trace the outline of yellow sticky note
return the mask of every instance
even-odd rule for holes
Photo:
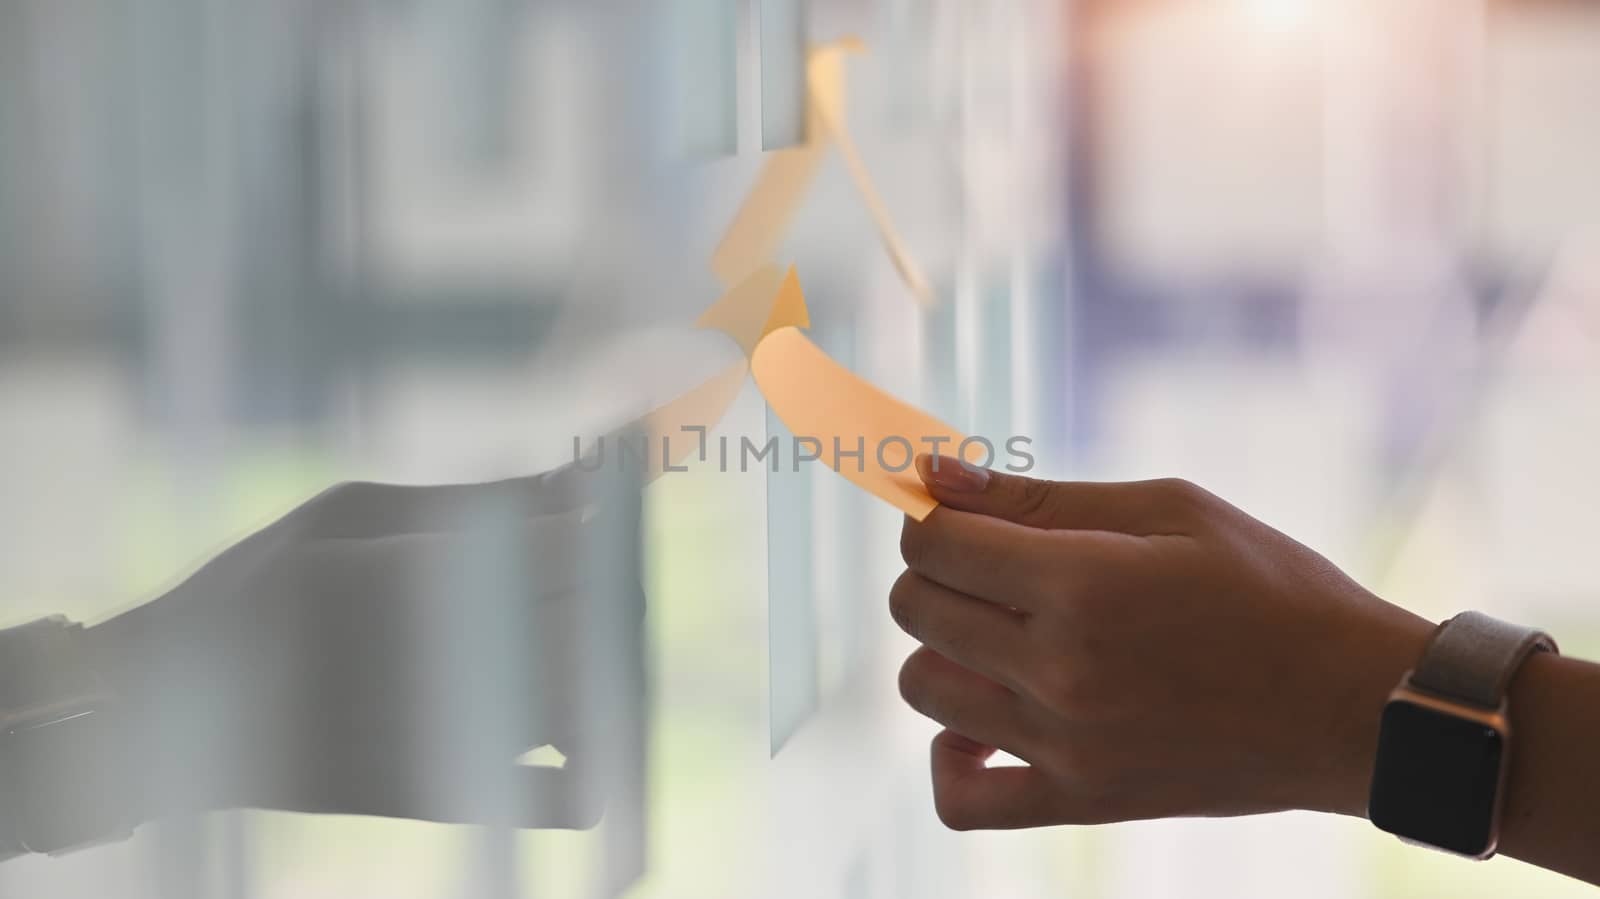
[[[733,285],[771,259],[814,180],[827,149],[831,128],[824,122],[823,108],[839,108],[843,102],[843,53],[860,50],[859,41],[848,39],[815,48],[808,54],[806,143],[801,146],[772,152],[712,255],[711,270],[726,285]]]
[[[752,354],[761,337],[775,329],[786,326],[808,327],[810,323],[806,306],[793,267],[786,273],[770,263],[758,268],[741,282],[729,290],[701,315],[695,324],[699,327],[723,331],[739,345],[747,357]],[[795,281],[792,289],[786,289],[785,279]]]
[[[691,390],[642,417],[636,424],[645,435],[647,479],[651,480],[702,450],[702,431],[713,429],[732,405],[750,372],[770,407],[797,438],[809,438],[818,459],[859,486],[921,521],[937,505],[918,478],[913,462],[917,453],[936,451],[955,456],[964,436],[949,425],[887,394],[831,359],[798,330],[810,324],[803,290],[793,266],[781,275],[775,265],[765,265],[728,291],[700,317],[699,326],[723,331],[750,354]]]
[[[893,265],[915,297],[925,306],[933,305],[933,295],[928,281],[903,240],[849,130],[845,104],[843,48],[836,46],[814,53],[809,63],[808,72],[814,125],[824,129],[829,139],[838,146],[849,174],[864,202]],[[857,52],[865,48],[858,40],[847,46]]]
[[[885,250],[903,281],[922,306],[932,306],[934,301],[933,293],[928,281],[901,236],[851,136],[839,123],[831,126],[847,168],[873,219]]]
[[[647,480],[652,480],[670,467],[684,462],[690,454],[703,452],[703,432],[716,427],[736,399],[748,372],[748,359],[763,336],[781,327],[809,327],[809,313],[793,266],[784,272],[775,265],[764,265],[720,297],[696,322],[699,327],[723,331],[740,346],[746,356],[682,395],[642,416],[636,423],[637,430],[648,436]]]
[[[816,174],[826,145],[817,140],[804,146],[772,152],[748,195],[713,254],[711,266],[714,274],[727,286],[737,283],[753,270],[771,258]]]
[[[945,423],[885,393],[831,359],[797,329],[790,327],[777,330],[761,340],[751,361],[751,371],[768,404],[794,435],[818,440],[823,461],[857,485],[886,500],[920,522],[939,504],[928,494],[913,465],[914,456],[937,444],[942,453],[954,456],[964,436]]]
[[[702,432],[685,428],[710,430],[720,421],[737,397],[744,383],[748,368],[746,360],[738,360],[693,389],[646,414],[638,421],[638,430],[648,437],[645,446],[646,482],[653,480],[665,471],[667,466],[675,466],[685,461],[690,454],[702,452]]]
[[[733,285],[771,259],[818,172],[828,145],[837,144],[850,176],[864,202],[893,265],[915,297],[925,306],[933,305],[933,291],[898,230],[846,125],[845,54],[865,52],[865,44],[853,36],[812,49],[807,61],[807,142],[804,146],[772,152],[713,254],[711,268],[724,285]]]
[[[915,295],[925,304],[933,302],[927,281],[906,248],[847,129],[844,55],[866,49],[859,39],[847,38],[812,49],[807,61],[807,144],[771,154],[714,252],[710,267],[728,290],[700,316],[697,326],[725,332],[744,352],[748,361],[734,364],[695,389],[647,415],[641,423],[662,455],[648,465],[652,477],[700,447],[700,428],[710,429],[721,419],[738,394],[746,371],[752,372],[770,407],[798,438],[815,439],[822,460],[856,484],[921,520],[936,506],[914,471],[914,455],[928,450],[955,452],[964,437],[948,425],[886,394],[833,361],[797,329],[809,326],[808,309],[794,268],[782,272],[770,260],[815,177],[828,144],[837,144],[895,267]]]

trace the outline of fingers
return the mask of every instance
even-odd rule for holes
[[[1023,620],[1018,614],[1004,607],[962,594],[911,571],[905,571],[891,588],[889,599],[891,616],[907,634],[947,658],[988,678],[1016,688],[1015,672],[1021,651],[1026,647]]]
[[[935,808],[942,822],[954,830],[1027,828],[1059,823],[1059,816],[1055,813],[1056,793],[1053,785],[1043,773],[1032,767],[1008,766],[989,768],[985,763],[995,750],[948,728],[933,739],[931,750],[931,763]]]
[[[901,551],[908,568],[922,576],[964,594],[1031,613],[1050,603],[1064,591],[1105,585],[1124,569],[1125,557],[1123,543],[1132,537],[1095,531],[1072,532],[1042,530],[954,508],[939,507],[920,523],[907,517],[902,530]]]
[[[1178,478],[1129,482],[1060,482],[1034,479],[998,471],[969,469],[952,457],[922,455],[916,461],[918,472],[934,499],[951,508],[984,515],[1035,528],[1109,531],[1140,536],[1162,533],[1183,533],[1193,509],[1211,498],[1204,490]]]
[[[911,654],[901,668],[899,683],[901,695],[910,707],[936,722],[990,745],[1015,753],[1023,751],[1025,719],[1020,699],[1006,688],[958,665],[926,647],[921,647]]]
[[[373,538],[400,534],[446,532],[463,528],[476,512],[486,510],[520,518],[538,517],[580,511],[587,505],[601,500],[603,472],[586,472],[571,464],[535,475],[480,483],[436,485],[403,485],[348,481],[327,489],[293,514],[305,539]]]

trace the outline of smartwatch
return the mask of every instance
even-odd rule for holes
[[[1368,808],[1369,819],[1380,828],[1410,842],[1477,859],[1487,859],[1496,852],[1512,735],[1506,693],[1510,680],[1531,651],[1557,652],[1555,641],[1541,631],[1504,622],[1478,612],[1463,612],[1440,625],[1418,663],[1393,690],[1383,711]]]
[[[29,852],[57,854],[128,837],[134,826],[129,784],[120,764],[123,753],[118,703],[102,687],[86,648],[83,628],[59,615],[0,630],[0,859]]]

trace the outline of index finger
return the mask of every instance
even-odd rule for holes
[[[921,523],[908,518],[902,530],[901,552],[908,567],[924,577],[962,593],[1030,613],[1077,591],[1115,588],[1138,558],[1128,551],[1143,538],[1106,531],[1080,530],[1046,530],[940,505]]]
[[[910,570],[956,591],[1028,612],[1039,605],[1048,584],[1047,570],[1054,551],[1049,532],[982,515],[939,506],[920,522],[907,517],[901,535],[901,555]]]

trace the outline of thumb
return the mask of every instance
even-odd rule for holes
[[[933,499],[950,508],[1002,519],[1034,528],[1096,530],[1142,535],[1163,532],[1169,512],[1182,505],[1176,495],[1180,481],[1098,482],[1070,482],[1042,480],[976,467],[949,456],[921,455],[916,458],[917,471]]]

